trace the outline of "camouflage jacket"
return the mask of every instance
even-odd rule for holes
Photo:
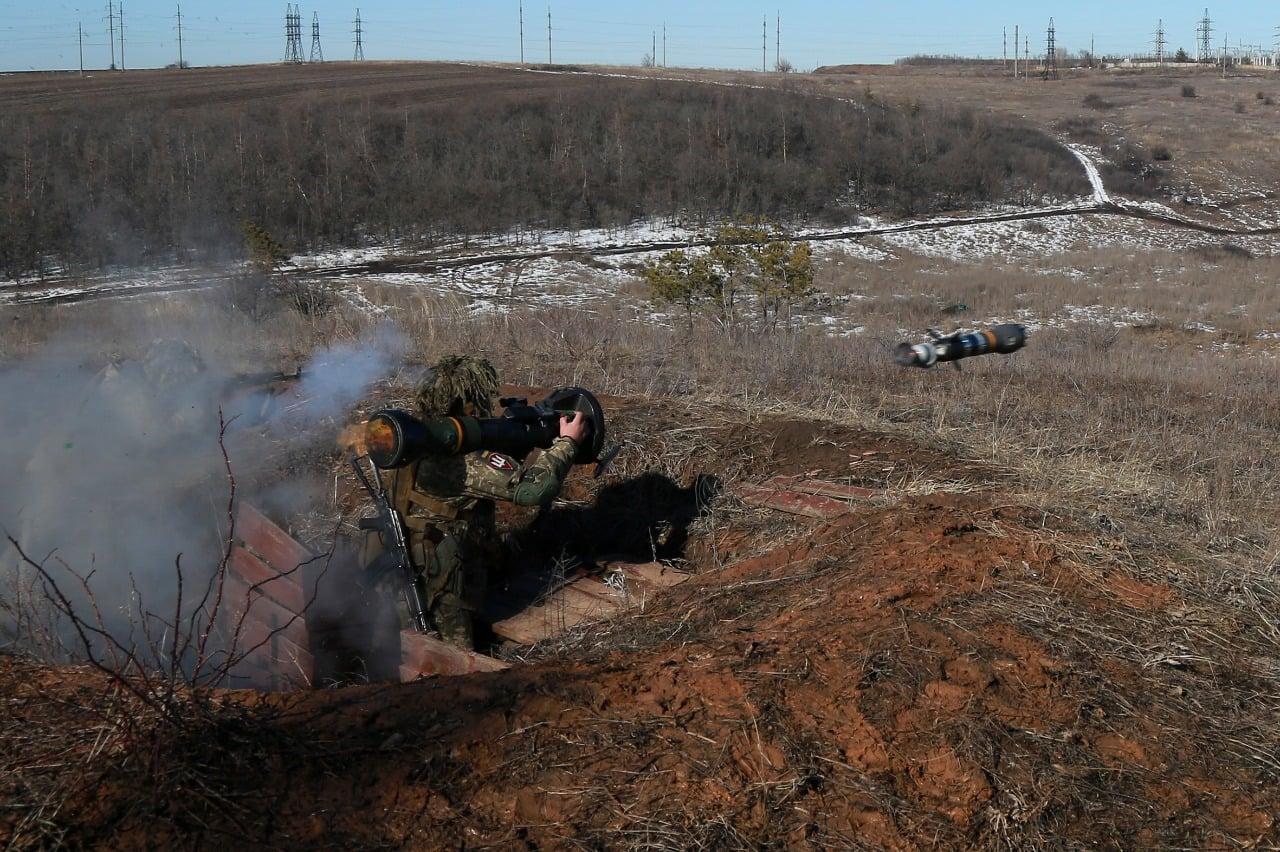
[[[542,506],[558,494],[576,453],[576,446],[569,439],[558,439],[532,462],[523,463],[512,457],[501,453],[481,451],[458,457],[429,457],[399,473],[391,489],[397,507],[405,517],[420,517],[432,522],[464,521],[482,501],[504,500],[523,506]]]

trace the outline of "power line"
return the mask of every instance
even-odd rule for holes
[[[324,61],[320,38],[320,26],[318,18],[318,12],[313,12],[313,20],[311,29],[312,35],[312,41],[310,55],[310,62],[322,62]]]

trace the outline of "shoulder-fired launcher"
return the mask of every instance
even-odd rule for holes
[[[376,412],[364,426],[364,441],[368,456],[381,469],[401,468],[429,455],[458,455],[480,450],[499,452],[522,458],[536,448],[547,449],[560,434],[560,418],[578,412],[587,419],[587,436],[578,448],[575,464],[599,464],[608,459],[602,455],[606,436],[604,412],[596,397],[586,389],[571,387],[557,390],[540,402],[531,405],[524,399],[502,399],[503,415],[495,418],[451,417],[419,418],[403,410],[389,409]]]

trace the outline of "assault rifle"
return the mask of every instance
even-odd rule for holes
[[[401,575],[406,605],[413,624],[420,632],[426,632],[429,628],[426,612],[426,606],[410,554],[403,521],[398,511],[392,506],[377,469],[367,455],[353,457],[351,463],[357,477],[372,499],[375,515],[361,518],[358,525],[361,530],[378,532],[383,545],[383,551],[368,569],[369,582],[376,584],[392,571]],[[371,469],[365,470],[365,461],[370,463]]]
[[[959,370],[958,360],[992,353],[1010,354],[1023,348],[1027,341],[1027,332],[1024,326],[1016,324],[1002,324],[980,331],[969,333],[958,333],[945,337],[930,329],[930,340],[922,343],[901,342],[895,351],[895,361],[901,366],[930,368],[939,363],[951,362]]]

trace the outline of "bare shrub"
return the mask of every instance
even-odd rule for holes
[[[1125,142],[1110,149],[1104,149],[1109,159],[1103,170],[1111,187],[1120,192],[1145,197],[1159,196],[1165,172],[1154,164],[1152,154],[1135,143]]]
[[[478,98],[421,101],[415,92],[364,101],[358,110],[323,90],[304,100],[178,108],[163,100],[125,102],[112,109],[74,101],[57,111],[0,112],[0,161],[26,165],[0,171],[0,274],[18,275],[58,264],[84,268],[149,262],[181,251],[197,259],[239,256],[246,218],[270,233],[286,251],[398,238],[429,245],[447,236],[530,228],[610,227],[645,217],[690,219],[697,222],[761,215],[780,220],[801,216],[842,224],[864,208],[909,213],[1009,199],[1019,182],[1041,194],[1073,195],[1085,189],[1077,164],[1052,139],[1027,127],[955,107],[906,109],[878,101],[852,104],[782,92],[655,81],[591,80],[528,99]]]
[[[1183,85],[1181,89],[1181,96],[1184,98],[1197,98],[1197,91],[1195,87],[1191,85]]]
[[[1054,125],[1054,129],[1066,134],[1076,141],[1092,143],[1104,143],[1108,137],[1099,128],[1096,119],[1089,117],[1072,117],[1061,120]]]
[[[1106,100],[1097,93],[1089,93],[1082,101],[1083,105],[1089,108],[1101,111],[1110,110],[1116,107],[1115,103]]]

